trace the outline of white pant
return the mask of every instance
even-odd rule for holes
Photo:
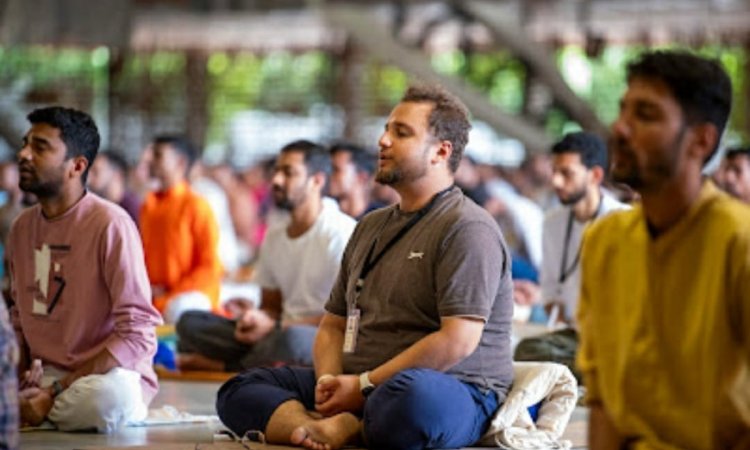
[[[199,291],[189,291],[177,295],[168,302],[163,315],[164,323],[176,324],[180,317],[185,311],[192,310],[210,311],[212,307],[210,299],[203,293]]]
[[[111,433],[130,423],[144,420],[149,410],[142,400],[141,375],[137,372],[121,368],[115,368],[102,375],[90,375],[79,378],[56,397],[48,418],[52,422],[62,431],[71,431],[95,429],[101,433]],[[48,385],[66,373],[46,367],[43,386]]]

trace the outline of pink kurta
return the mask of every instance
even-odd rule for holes
[[[158,389],[157,379],[152,368],[152,358],[156,350],[155,326],[161,323],[161,317],[151,304],[150,284],[146,272],[141,242],[135,224],[123,209],[90,193],[86,193],[82,199],[62,216],[47,221],[38,205],[23,211],[12,227],[7,246],[7,255],[10,267],[12,297],[16,301],[11,313],[16,331],[21,330],[32,357],[67,371],[73,371],[106,348],[123,368],[141,373],[144,401],[148,404]]]

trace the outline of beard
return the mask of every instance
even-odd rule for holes
[[[665,151],[651,151],[653,160],[646,164],[639,165],[636,153],[632,146],[622,138],[616,138],[612,140],[613,158],[611,169],[611,177],[614,182],[624,183],[634,190],[641,192],[656,189],[665,181],[672,178],[678,170],[682,142],[687,130],[687,125],[683,124],[673,140]]]
[[[40,199],[48,198],[57,196],[61,191],[63,182],[61,177],[47,181],[40,181],[35,174],[29,178],[21,176],[19,180],[19,188],[24,192],[33,194]]]
[[[394,186],[401,183],[415,181],[425,176],[428,169],[427,157],[429,148],[425,146],[422,157],[419,161],[419,164],[406,165],[397,166],[390,169],[384,169],[379,167],[375,177],[375,181],[383,185]]]
[[[579,189],[575,191],[568,195],[562,196],[558,193],[558,198],[561,204],[567,206],[576,204],[584,198],[586,194],[586,186],[584,186]]]
[[[286,211],[293,211],[296,207],[304,202],[306,197],[304,192],[297,192],[293,191],[289,192],[285,192],[283,188],[275,186],[272,189],[272,195],[275,206]]]

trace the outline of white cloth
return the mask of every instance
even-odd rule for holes
[[[48,418],[60,431],[75,431],[96,429],[99,433],[113,433],[128,424],[144,420],[149,412],[143,400],[139,373],[118,367],[102,375],[90,375],[79,378],[56,397]],[[50,371],[45,368],[45,376],[42,384],[46,386],[66,372]]]
[[[356,224],[352,218],[340,211],[337,203],[329,198],[324,198],[322,211],[313,226],[301,236],[292,239],[287,235],[286,226],[280,226],[268,231],[261,248],[255,274],[255,281],[263,288],[280,290],[282,295],[283,319],[292,320],[323,314],[325,304],[338,273],[344,250]]]
[[[205,177],[200,178],[191,182],[192,189],[209,203],[219,228],[219,234],[217,246],[217,250],[219,258],[225,271],[230,273],[239,268],[240,262],[240,249],[230,210],[229,203],[227,196],[223,189],[216,183],[210,179]]]
[[[188,291],[176,295],[169,301],[163,314],[164,322],[168,324],[176,324],[183,313],[190,310],[211,311],[212,307],[211,299],[201,291]]]
[[[505,401],[495,414],[486,433],[479,444],[483,446],[497,446],[504,449],[522,450],[539,449],[569,449],[572,443],[560,439],[574,410],[577,402],[577,383],[574,376],[566,366],[555,363],[531,362],[514,362],[514,383]],[[527,408],[541,402],[536,423],[532,421]]]
[[[570,238],[567,243],[568,247],[565,270],[569,271],[564,281],[560,283],[561,267],[566,240],[566,235],[569,218],[572,212],[570,206],[560,206],[550,211],[545,218],[543,227],[544,231],[542,240],[543,252],[543,257],[540,275],[541,297],[544,304],[554,301],[561,301],[566,307],[566,320],[574,323],[580,285],[580,261],[575,262],[579,254],[583,233],[586,227],[590,222],[580,222],[574,219],[572,223]],[[603,191],[601,210],[595,221],[615,210],[630,209],[629,205],[620,202],[607,193]]]

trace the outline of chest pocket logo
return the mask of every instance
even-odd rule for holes
[[[417,259],[422,260],[424,256],[424,252],[420,252],[410,251],[410,253],[407,259],[408,260]]]

